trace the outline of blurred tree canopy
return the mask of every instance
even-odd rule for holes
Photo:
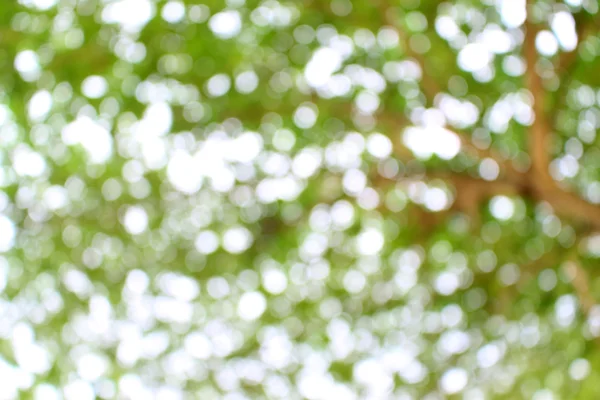
[[[600,305],[596,305],[600,259],[600,42],[597,0],[456,0],[330,0],[266,1],[246,0],[4,0],[0,14],[0,399],[131,400],[240,399],[600,399]]]

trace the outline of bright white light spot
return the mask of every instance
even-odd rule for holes
[[[109,365],[108,361],[105,356],[93,353],[87,353],[80,357],[77,361],[77,372],[84,380],[89,381],[94,381],[100,378],[107,372]]]
[[[262,282],[263,286],[269,293],[274,294],[279,294],[285,291],[287,287],[288,281],[286,276],[284,272],[278,269],[271,268],[265,271],[263,275]]]
[[[329,245],[328,239],[325,235],[318,233],[311,233],[304,239],[300,248],[300,255],[304,260],[309,261],[316,258],[321,257],[327,249]]]
[[[367,358],[354,363],[353,374],[354,380],[366,389],[368,394],[370,395],[361,397],[367,399],[380,399],[389,398],[388,393],[390,393],[394,385],[391,373],[385,365],[375,358]],[[340,399],[336,396],[325,396],[322,398],[335,399]],[[334,338],[337,338],[341,335],[335,335]],[[349,336],[345,332],[344,336]],[[316,396],[312,398],[320,398]],[[354,395],[352,398],[355,399]]]
[[[198,332],[193,332],[188,334],[184,340],[184,347],[185,351],[193,357],[199,359],[205,360],[209,358],[212,352],[211,347],[211,343],[209,339],[203,334]]]
[[[356,294],[363,290],[366,284],[366,279],[364,275],[360,271],[354,270],[349,270],[345,275],[343,281],[344,287],[348,292],[352,294]]]
[[[235,81],[235,85],[236,89],[239,93],[246,94],[253,92],[258,86],[259,80],[257,74],[253,71],[244,71],[236,76]]]
[[[444,393],[449,394],[454,394],[459,392],[463,390],[466,386],[468,382],[468,374],[464,369],[460,368],[452,368],[444,372],[439,382],[441,388]]]
[[[297,177],[306,179],[316,173],[321,165],[322,160],[322,156],[320,151],[314,148],[307,148],[299,152],[294,158],[292,164],[292,171]]]
[[[46,161],[41,155],[25,146],[19,146],[13,153],[13,168],[17,175],[22,176],[40,177],[46,169]]]
[[[14,66],[21,76],[24,81],[30,82],[34,81],[38,79],[41,73],[41,67],[39,63],[39,59],[37,54],[31,50],[25,50],[18,53],[14,61]]]
[[[444,272],[439,274],[435,280],[434,285],[435,290],[439,293],[447,296],[452,294],[459,288],[460,282],[458,277],[455,273],[449,272]]]
[[[105,23],[112,24],[119,24],[124,31],[135,33],[140,31],[152,18],[154,14],[154,4],[148,0],[121,0],[106,4],[102,13],[102,19]]]
[[[163,8],[161,14],[162,18],[166,21],[170,23],[176,23],[182,20],[185,15],[185,7],[183,3],[179,1],[169,1]]]
[[[378,95],[372,92],[368,91],[361,91],[355,99],[355,103],[358,109],[362,112],[366,114],[372,114],[378,109],[380,104],[380,100]]]
[[[207,83],[207,90],[210,96],[215,97],[219,97],[225,95],[229,90],[231,86],[231,79],[225,74],[217,74],[210,78]]]
[[[51,94],[46,90],[40,90],[34,94],[31,98],[28,103],[28,115],[31,120],[35,122],[39,122],[45,119],[51,109],[53,102]]]
[[[492,198],[490,202],[490,211],[493,216],[497,219],[502,220],[509,220],[514,215],[515,207],[514,203],[509,197],[499,195]]]
[[[96,99],[100,98],[105,95],[108,89],[108,84],[105,78],[101,76],[94,75],[88,77],[83,81],[81,86],[83,94],[87,97],[92,99]]]
[[[508,286],[513,284],[517,282],[520,276],[520,270],[516,264],[509,263],[501,267],[498,272],[498,278],[504,285]]]
[[[556,301],[555,310],[555,315],[556,321],[560,326],[564,327],[568,327],[573,323],[576,316],[577,308],[577,301],[574,295],[563,295]]]
[[[500,171],[498,164],[496,161],[490,158],[485,158],[487,159],[482,160],[479,166],[479,174],[484,180],[491,181],[495,180],[498,176]]]
[[[231,168],[225,167],[221,167],[215,169],[209,173],[211,180],[211,188],[216,191],[224,193],[231,191],[235,183],[236,175],[232,172]],[[203,165],[207,166],[208,164]]]
[[[253,291],[255,292],[248,292],[243,294],[240,298],[237,309],[238,316],[242,319],[246,321],[250,321],[258,319],[262,315],[266,309],[267,303],[265,298],[263,294],[259,292]]]
[[[477,353],[477,357],[478,363],[481,368],[487,368],[491,367],[497,363],[501,358],[502,354],[499,348],[496,344],[488,344],[479,349]]]
[[[436,17],[435,28],[438,34],[443,38],[447,40],[451,40],[461,33],[460,29],[452,17],[445,15]]]
[[[141,143],[141,147],[142,157],[145,166],[150,170],[158,170],[163,168],[167,163],[168,158],[166,150],[165,142],[162,138],[156,137],[146,137],[144,141]]]
[[[255,160],[263,149],[263,141],[262,136],[254,132],[244,132],[231,141],[228,145],[225,157],[228,160],[243,163],[249,163]]]
[[[56,5],[57,1],[58,0],[30,0],[33,5],[33,6],[40,10],[44,11],[47,10]]]
[[[286,176],[282,178],[272,179],[264,179],[256,186],[256,194],[260,201],[264,203],[270,203],[280,199],[280,200],[289,201],[294,200],[300,193],[302,189],[302,184],[298,180],[291,176]]]
[[[242,26],[242,22],[240,14],[237,10],[226,10],[213,15],[209,21],[209,26],[215,35],[216,36],[222,39],[227,39],[235,37],[236,35],[240,33]]]
[[[294,133],[289,130],[285,129],[281,129],[276,131],[273,137],[272,142],[273,146],[278,150],[286,152],[292,149],[295,144],[296,140]]]
[[[96,397],[95,392],[91,384],[82,380],[77,380],[67,384],[63,389],[65,400],[94,400]]]
[[[214,252],[218,249],[219,245],[219,239],[217,235],[212,231],[201,231],[197,236],[194,243],[197,251],[202,254],[210,254]]]
[[[20,368],[28,372],[36,374],[43,374],[49,370],[52,365],[48,352],[44,347],[32,342],[16,342],[13,340],[15,358]]]
[[[68,203],[68,195],[67,191],[64,187],[57,185],[53,185],[48,188],[44,191],[43,198],[44,203],[49,210],[57,210],[67,205]]]
[[[295,125],[302,129],[308,129],[315,125],[317,119],[318,113],[315,106],[311,104],[305,104],[297,108],[294,114],[294,121]]]
[[[446,209],[448,206],[449,200],[447,195],[445,191],[440,188],[434,187],[429,189],[425,192],[424,201],[424,205],[432,211],[437,212]]]
[[[192,194],[197,192],[202,187],[203,179],[202,172],[198,166],[195,159],[186,152],[181,150],[174,153],[170,158],[167,168],[167,178],[176,190],[186,194]]]
[[[380,203],[380,199],[379,195],[375,189],[371,188],[366,188],[358,195],[358,203],[360,207],[366,210],[372,210],[376,208]]]
[[[90,117],[79,117],[74,121],[64,127],[62,131],[62,138],[64,143],[68,145],[81,144],[86,151],[91,162],[99,164],[108,161],[113,153],[113,139],[111,134],[102,126],[89,118]]]
[[[503,54],[508,52],[512,50],[514,46],[513,42],[510,35],[506,32],[496,25],[490,25],[483,31],[480,37],[482,43],[495,54]]]
[[[398,45],[399,41],[399,35],[397,31],[392,28],[388,27],[384,27],[379,30],[377,35],[377,39],[378,43],[381,47],[385,49],[394,48]]]
[[[34,391],[34,400],[60,400],[61,398],[58,390],[53,386],[49,384],[42,383],[37,385]]]
[[[312,230],[318,232],[326,232],[330,227],[331,223],[331,219],[330,215],[328,211],[325,207],[317,206],[311,212],[309,220],[309,224]]]
[[[384,243],[384,237],[381,231],[373,228],[368,228],[359,234],[356,239],[356,248],[359,254],[364,255],[373,255],[377,254],[382,250]]]
[[[471,343],[471,339],[469,335],[465,332],[453,329],[445,332],[441,335],[438,344],[442,351],[448,354],[460,354],[466,351],[469,347]]]
[[[470,43],[463,47],[459,53],[458,58],[458,64],[460,68],[468,72],[476,72],[488,66],[493,59],[493,54],[483,45],[479,43]]]
[[[208,294],[215,299],[220,299],[225,297],[230,294],[230,289],[229,284],[225,278],[219,277],[210,278],[206,286]]]
[[[326,84],[334,73],[342,66],[342,55],[337,51],[328,47],[323,47],[316,50],[306,67],[304,75],[309,86],[317,88]]]
[[[413,61],[409,60],[403,61],[389,61],[384,64],[383,71],[385,78],[391,82],[406,81],[410,82],[415,81],[419,81],[422,77],[422,72],[421,68],[418,64]]]
[[[341,230],[346,229],[351,226],[354,221],[354,208],[351,203],[345,200],[340,200],[335,203],[332,207],[330,212],[332,221],[335,227]]]
[[[508,28],[516,28],[521,26],[525,21],[527,13],[526,8],[526,0],[500,0],[499,4],[500,6],[500,13],[502,21]]]
[[[503,61],[503,70],[510,76],[522,76],[526,69],[526,65],[524,61],[520,58],[514,55],[510,55],[505,57]]]
[[[555,160],[551,163],[551,172],[556,179],[561,180],[565,178],[572,178],[576,176],[579,171],[580,166],[578,160],[570,154],[568,154],[563,157]]]
[[[117,199],[121,196],[122,192],[122,186],[120,182],[113,178],[108,178],[102,186],[102,193],[105,199],[109,201],[113,201]]]
[[[137,126],[136,132],[136,136],[141,143],[146,143],[149,136],[162,136],[168,133],[171,128],[173,116],[172,110],[169,104],[165,102],[156,102],[150,104],[145,110],[142,119]]]
[[[558,50],[558,42],[555,36],[549,31],[543,30],[537,34],[535,42],[537,50],[543,55],[547,56],[551,56],[555,54]]]
[[[0,105],[0,126],[4,125],[9,119],[11,113],[6,105]]]
[[[372,133],[368,138],[366,144],[367,151],[372,155],[377,158],[382,159],[389,157],[392,152],[392,143],[390,139],[386,136],[380,133]]]
[[[146,213],[145,209],[140,206],[130,206],[125,213],[123,221],[124,226],[128,233],[135,235],[140,234],[146,230],[149,222],[147,213]]]
[[[145,272],[138,269],[136,269],[129,272],[127,276],[125,285],[127,289],[136,294],[141,294],[145,292],[149,286],[150,280],[148,276]]]
[[[342,181],[343,187],[346,192],[352,195],[356,195],[362,192],[366,185],[367,180],[366,176],[364,172],[358,169],[348,169],[344,174]]]
[[[456,134],[444,128],[436,126],[429,126],[425,127],[410,127],[405,130],[403,136],[403,141],[406,146],[410,148],[417,157],[423,159],[428,159],[434,154],[445,160],[449,160],[455,157],[459,152],[461,148],[461,143]]]
[[[585,379],[589,375],[591,368],[589,361],[585,359],[580,358],[573,361],[569,368],[569,373],[572,379],[580,381]]]
[[[175,273],[168,272],[160,274],[158,280],[161,291],[167,295],[181,301],[188,302],[193,300],[199,295],[199,287],[196,280],[181,274]],[[161,341],[165,341],[162,338]]]
[[[229,229],[224,233],[223,238],[222,245],[224,249],[230,253],[236,254],[241,253],[245,251],[252,245],[253,239],[251,232],[247,228],[243,227],[234,227]]]
[[[441,110],[446,120],[453,126],[464,128],[475,124],[479,118],[479,110],[476,105],[466,100],[463,101],[448,95],[441,94],[438,106],[439,110]]]
[[[564,11],[558,11],[551,20],[551,27],[558,40],[561,47],[566,51],[572,51],[576,49],[578,40],[574,18],[571,13]]]
[[[346,96],[351,90],[353,86],[351,81],[346,75],[340,74],[334,74],[324,87],[320,88],[322,90],[318,93],[326,93],[327,97]]]
[[[360,47],[366,49],[373,47],[375,45],[376,41],[375,35],[369,30],[364,28],[360,28],[355,31],[353,36],[354,42]]]
[[[261,162],[261,169],[267,174],[273,176],[281,177],[286,175],[289,171],[291,166],[291,160],[288,156],[278,153],[272,152],[274,153],[268,153]]]
[[[556,400],[556,398],[552,390],[548,389],[538,389],[531,397],[532,400]]]

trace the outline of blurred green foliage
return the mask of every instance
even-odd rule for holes
[[[594,0],[534,1],[514,0],[456,1],[400,0],[352,1],[22,0],[2,2],[0,13],[0,399],[366,399],[592,399],[600,396],[600,307],[595,305],[600,240],[589,221],[570,219],[525,191],[495,193],[510,168],[524,174],[531,162],[527,138],[535,119],[523,52],[526,17],[538,27],[536,72],[542,77],[552,128],[550,172],[555,181],[591,204],[600,204],[600,119],[598,5]]]

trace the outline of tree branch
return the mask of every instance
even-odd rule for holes
[[[522,185],[527,179],[527,175],[516,168],[511,161],[504,158],[493,149],[483,149],[475,145],[470,138],[468,133],[456,130],[448,126],[443,128],[455,134],[461,143],[461,151],[474,157],[479,160],[483,160],[489,158],[493,160],[499,165],[501,175],[514,184]],[[392,131],[399,132],[403,129],[412,125],[404,118],[400,115],[383,111],[376,115],[377,121],[383,124]],[[390,138],[394,145],[394,152],[399,158],[404,159],[407,154],[413,154],[403,145],[401,135],[396,138]]]
[[[532,162],[532,172],[533,176],[532,183],[544,187],[552,187],[553,183],[552,179],[549,173],[549,143],[550,125],[548,121],[544,105],[545,99],[545,91],[543,87],[542,79],[536,70],[538,58],[537,50],[535,44],[538,28],[528,19],[525,26],[524,53],[527,65],[526,74],[526,84],[533,97],[533,110],[535,115],[535,119],[531,127],[529,138],[529,151]]]
[[[547,201],[553,208],[557,214],[587,223],[600,231],[600,207],[589,202],[573,193],[565,191],[559,188],[554,188],[550,190],[538,192],[536,196],[538,200]]]
[[[571,279],[571,284],[581,305],[583,311],[586,316],[589,315],[590,310],[594,306],[596,302],[590,290],[588,282],[589,278],[584,270],[576,259],[572,257],[572,259],[564,263],[563,268],[566,274]]]
[[[532,167],[529,179],[529,185],[536,200],[548,202],[554,209],[556,213],[592,224],[595,228],[600,229],[600,207],[592,204],[574,194],[561,189],[553,179],[549,172],[550,157],[549,152],[550,137],[552,129],[545,106],[546,95],[541,77],[536,71],[538,56],[535,42],[538,29],[528,17],[525,27],[524,53],[527,64],[526,77],[526,84],[534,99],[533,110],[536,116],[529,133],[529,154],[532,161]],[[565,58],[562,62],[565,67],[573,61]]]
[[[526,195],[527,187],[505,180],[486,181],[466,174],[453,173],[445,171],[434,171],[436,170],[394,179],[390,179],[380,176],[376,176],[370,180],[375,188],[385,189],[391,185],[408,185],[414,182],[428,182],[441,181],[453,189],[454,201],[450,207],[442,212],[447,215],[448,211],[457,211],[469,216],[476,226],[479,219],[479,207],[485,201],[497,195],[515,196],[520,195]],[[431,211],[430,214],[437,214],[437,212]]]

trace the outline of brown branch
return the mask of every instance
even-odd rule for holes
[[[563,256],[564,250],[555,248],[545,253],[535,260],[531,261],[523,261],[515,260],[516,264],[520,266],[520,274],[517,281],[513,284],[500,289],[496,297],[499,300],[492,304],[494,307],[493,311],[505,314],[511,311],[515,302],[521,294],[527,293],[532,283],[542,270],[556,267],[559,262],[558,260]]]
[[[461,152],[468,154],[479,160],[483,160],[489,158],[495,161],[500,167],[501,175],[514,184],[522,185],[527,180],[527,175],[516,168],[511,161],[501,156],[498,152],[493,149],[483,149],[475,145],[472,141],[469,134],[449,127],[443,128],[452,132],[457,136],[461,143]],[[376,115],[378,123],[385,125],[391,132],[398,132],[412,125],[402,115],[383,111]],[[398,135],[394,138],[390,137],[394,145],[394,152],[400,159],[404,159],[413,153],[403,145],[401,135]]]
[[[371,182],[374,187],[384,190],[392,185],[396,186],[400,185],[405,187],[411,183],[416,181],[423,182],[430,182],[441,181],[453,189],[454,195],[454,201],[450,208],[441,212],[445,217],[453,211],[461,212],[470,218],[474,226],[478,226],[479,219],[480,205],[487,200],[497,195],[515,196],[526,194],[527,187],[505,180],[486,181],[466,174],[453,173],[445,171],[426,171],[422,173],[395,179],[390,179],[377,175],[371,178]],[[439,214],[440,212],[428,212],[431,214]]]
[[[560,266],[565,274],[569,279],[584,313],[587,316],[596,302],[588,284],[589,278],[586,272],[577,260],[576,252],[582,239],[578,239],[574,244],[567,249],[554,249],[544,254],[537,260],[522,265],[522,273],[517,283],[506,290],[502,291],[502,297],[509,299],[513,298],[517,295],[515,292],[523,293],[528,290],[528,286],[539,274],[544,269]]]
[[[499,195],[513,196],[523,194],[526,187],[514,183],[506,180],[500,180],[488,181],[467,175],[455,173],[441,172],[431,172],[426,175],[429,179],[436,179],[449,182],[456,188],[457,192],[464,190],[468,192],[476,191],[479,198],[487,198]]]
[[[549,203],[557,214],[587,223],[600,230],[600,207],[589,202],[573,193],[565,191],[559,188],[554,188],[547,191],[538,192],[537,195],[538,200],[545,201]]]
[[[577,260],[574,258],[564,263],[563,268],[566,274],[571,279],[571,284],[581,305],[583,312],[587,316],[592,308],[596,303],[595,299],[590,290],[588,282],[589,282],[589,278],[586,273]]]
[[[457,135],[461,142],[461,151],[475,155],[477,159],[481,160],[489,158],[495,161],[500,166],[500,174],[509,181],[516,184],[521,185],[527,180],[527,174],[517,169],[511,161],[503,157],[499,152],[492,148],[483,149],[475,145],[467,133],[456,130],[449,129]]]
[[[550,126],[544,105],[545,101],[545,92],[541,76],[537,72],[537,67],[538,55],[535,43],[538,28],[528,19],[525,26],[524,53],[527,65],[526,74],[526,84],[533,97],[533,110],[535,115],[535,119],[531,127],[529,138],[529,151],[532,162],[532,172],[533,176],[532,183],[546,187],[551,186],[552,179],[549,173],[549,142]]]
[[[560,188],[551,176],[549,171],[550,153],[550,137],[552,129],[549,116],[545,107],[546,94],[541,77],[537,72],[538,53],[535,44],[538,28],[528,19],[525,26],[524,54],[527,63],[526,78],[526,84],[533,97],[533,110],[536,116],[529,133],[529,154],[532,161],[532,167],[529,178],[529,185],[536,200],[548,202],[554,209],[556,213],[589,223],[600,230],[600,207],[592,204],[575,194],[566,191]],[[565,65],[572,61],[564,60]]]

